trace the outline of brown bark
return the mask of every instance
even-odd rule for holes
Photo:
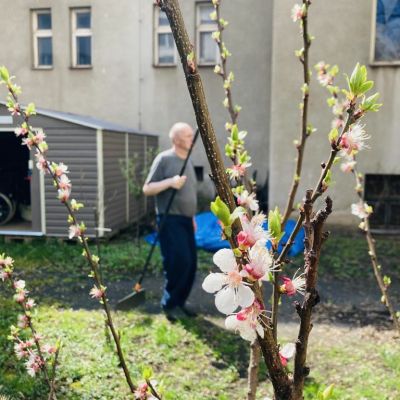
[[[159,2],[162,9],[167,15],[180,57],[198,126],[211,169],[212,173],[212,177],[218,194],[221,198],[229,207],[232,212],[235,207],[235,203],[223,162],[207,105],[201,79],[197,69],[196,62],[193,52],[193,47],[189,39],[181,12],[178,0],[163,0]],[[271,329],[265,329],[264,338],[258,337],[262,352],[274,388],[276,400],[292,400],[292,388],[291,381],[281,363],[276,342],[273,337]],[[264,306],[262,293],[258,285],[252,286],[258,301]],[[238,220],[232,228],[233,237],[235,237],[241,228],[240,222]],[[230,244],[235,244],[233,239]]]
[[[256,395],[258,384],[258,379],[259,365],[261,354],[260,346],[258,342],[253,342],[250,347],[250,355],[248,371],[248,383],[247,396],[247,400],[256,400]]]
[[[329,196],[326,200],[326,206],[324,210],[317,213],[315,217],[311,219],[312,213],[312,191],[307,191],[303,214],[305,220],[304,224],[305,234],[305,248],[304,252],[305,260],[306,288],[306,292],[302,304],[297,303],[296,308],[300,318],[300,324],[298,338],[296,342],[296,350],[294,370],[294,399],[299,400],[303,400],[304,381],[309,372],[309,368],[305,364],[307,355],[308,341],[309,335],[312,328],[311,316],[313,308],[319,301],[319,296],[316,287],[320,254],[322,245],[328,236],[328,232],[323,232],[323,227],[326,220],[332,209],[332,202]]]

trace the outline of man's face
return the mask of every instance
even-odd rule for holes
[[[194,136],[193,134],[193,130],[189,128],[183,130],[179,133],[175,139],[175,145],[183,150],[184,150],[188,151],[190,148],[192,144]]]

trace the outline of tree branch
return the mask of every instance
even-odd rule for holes
[[[304,381],[309,372],[309,368],[305,366],[309,335],[312,328],[311,317],[313,308],[319,301],[319,295],[316,286],[319,260],[322,245],[329,235],[322,230],[325,222],[327,218],[332,211],[332,200],[327,196],[325,209],[318,212],[314,218],[312,218],[312,192],[310,189],[306,194],[303,212],[304,218],[305,240],[304,238],[305,250],[304,249],[305,263],[306,292],[302,304],[297,303],[296,308],[300,318],[300,324],[298,336],[296,343],[296,349],[294,371],[294,399],[303,399]]]
[[[187,84],[195,114],[197,123],[212,172],[212,178],[215,184],[217,192],[220,197],[228,206],[232,212],[235,208],[235,204],[218,145],[205,97],[201,79],[198,72],[192,44],[190,42],[185,26],[178,0],[163,0],[158,3],[167,16],[169,21],[182,64]],[[264,338],[258,338],[274,389],[277,400],[290,400],[292,391],[291,382],[280,360],[276,342],[273,337],[271,329],[267,328],[265,331]],[[264,306],[262,294],[258,285],[253,285],[253,290],[258,301]],[[232,227],[233,237],[237,235],[241,229],[240,221],[237,220]]]

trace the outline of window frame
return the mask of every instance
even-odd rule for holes
[[[54,68],[54,63],[53,40],[53,25],[51,8],[41,8],[37,9],[30,9],[31,13],[32,49],[33,53],[32,62],[33,60],[32,67],[33,69],[42,70],[50,70]],[[51,38],[51,45],[52,65],[39,65],[39,54],[38,39],[40,38]],[[37,17],[40,14],[50,14],[52,24],[50,29],[39,29]]]
[[[70,7],[70,16],[71,38],[71,69],[93,69],[93,41],[92,18],[92,11],[91,7]],[[90,48],[91,64],[78,64],[77,49],[77,37],[91,37],[91,43]],[[91,28],[77,28],[77,14],[80,12],[89,12],[91,20]]]
[[[172,33],[170,26],[159,26],[159,18],[160,8],[154,4],[153,11],[153,66],[158,68],[158,67],[162,68],[175,67],[177,66],[177,49],[174,43],[174,61],[171,63],[159,63],[159,34]]]
[[[376,27],[377,7],[378,3],[376,2],[379,0],[373,0],[372,3],[372,23],[370,47],[370,65],[373,66],[377,67],[382,66],[400,66],[400,54],[398,60],[388,61],[379,61],[375,60],[375,54],[376,32]]]
[[[218,47],[216,42],[215,44],[216,48],[215,61],[209,62],[202,62],[200,58],[200,42],[201,33],[214,33],[217,29],[217,23],[215,22],[211,24],[200,24],[200,14],[199,10],[201,6],[207,5],[212,6],[212,2],[208,1],[197,1],[195,4],[195,13],[196,45],[197,65],[203,67],[213,67],[220,62],[219,52]]]

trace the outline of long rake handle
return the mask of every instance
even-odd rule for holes
[[[137,282],[134,286],[135,290],[140,290],[142,282],[146,274],[149,265],[160,235],[160,233],[166,221],[170,209],[176,194],[178,190],[173,189],[170,197],[165,211],[160,222],[156,237],[152,245],[148,254],[141,274]],[[197,128],[190,148],[188,154],[180,171],[179,176],[183,175],[194,146],[199,134],[199,129]]]

